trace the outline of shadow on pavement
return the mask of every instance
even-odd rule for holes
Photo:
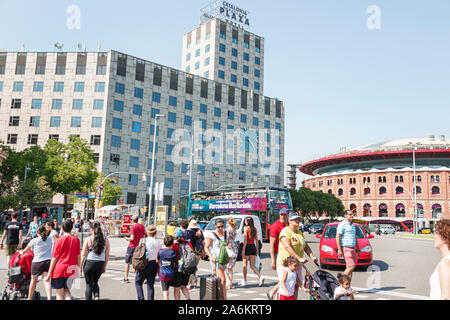
[[[373,263],[373,265],[379,268],[379,271],[387,271],[389,269],[389,265],[383,261],[379,260],[374,260]]]

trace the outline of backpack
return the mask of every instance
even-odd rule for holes
[[[198,255],[203,256],[204,252],[204,247],[202,238],[204,238],[201,236],[199,237],[198,237],[196,242],[195,245],[194,251],[196,255]]]
[[[185,274],[194,274],[197,270],[196,256],[194,251],[188,243],[184,243],[179,245],[180,254],[181,266],[181,272]]]
[[[148,260],[146,254],[146,247],[145,242],[141,242],[141,244],[137,247],[136,247],[132,256],[132,264],[133,268],[137,271],[141,271],[145,269],[146,268],[148,264]]]
[[[216,262],[221,265],[225,266],[226,265],[230,262],[230,258],[228,254],[228,249],[227,251],[228,246],[226,242],[221,240],[220,239],[214,231],[213,233],[218,240],[220,244],[220,249],[219,256],[216,258]],[[226,239],[227,235],[225,230],[225,235],[224,237],[226,241]]]

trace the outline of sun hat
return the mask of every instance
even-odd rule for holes
[[[282,208],[284,209],[281,209],[279,213],[280,215],[283,214],[290,214],[291,212],[292,211],[286,208]]]
[[[174,236],[175,238],[183,236],[183,230],[180,228],[176,228],[174,232]]]
[[[291,213],[288,218],[289,220],[293,220],[301,217],[299,215],[295,213]]]
[[[190,230],[195,229],[200,229],[200,227],[195,219],[193,221],[192,219],[189,223],[188,229]]]
[[[157,232],[157,230],[156,226],[152,225],[150,225],[147,229],[148,233],[153,234]]]

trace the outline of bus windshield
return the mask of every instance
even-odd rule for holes
[[[270,207],[276,209],[280,209],[285,208],[292,209],[292,204],[290,194],[291,193],[287,190],[269,190],[269,201]]]

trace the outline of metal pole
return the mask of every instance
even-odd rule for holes
[[[415,203],[414,210],[414,234],[417,235],[417,198],[416,181],[417,177],[416,176],[416,168],[415,149],[416,145],[414,143],[413,148],[413,161],[414,179],[414,199]]]
[[[190,216],[191,204],[191,198],[192,178],[191,180],[192,174],[193,157],[194,153],[194,136],[192,133],[191,142],[190,158],[189,173],[189,196],[187,214],[186,218],[188,218]]]
[[[153,142],[152,159],[151,174],[149,191],[150,189],[149,199],[149,203],[148,220],[148,224],[150,225],[152,209],[152,201],[153,185],[154,165],[155,148],[156,144],[157,126],[157,121],[160,115],[158,114],[159,115],[155,115],[155,125]],[[154,222],[156,227],[156,211],[155,214],[155,218]]]

